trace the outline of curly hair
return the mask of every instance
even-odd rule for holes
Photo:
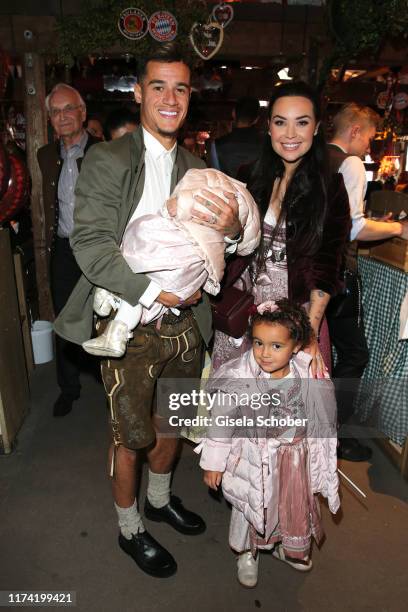
[[[282,325],[287,328],[290,334],[290,338],[301,344],[302,349],[309,344],[313,336],[313,333],[308,316],[305,310],[302,306],[293,303],[286,299],[275,301],[278,309],[273,311],[266,311],[262,314],[255,312],[252,316],[250,322],[250,335],[253,336],[253,329],[256,324],[263,322]]]

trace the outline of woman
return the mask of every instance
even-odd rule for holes
[[[306,350],[312,355],[311,376],[324,377],[325,364],[319,348],[319,334],[326,307],[331,296],[341,289],[340,272],[344,247],[350,233],[350,214],[347,194],[340,174],[329,177],[325,144],[320,121],[319,106],[315,92],[303,82],[291,82],[275,88],[269,104],[269,135],[266,139],[260,159],[253,166],[247,186],[259,206],[263,223],[262,239],[252,263],[239,282],[251,283],[256,304],[287,297],[293,302],[305,305],[315,335]],[[224,362],[248,350],[249,337],[237,348],[237,342],[220,332],[216,332],[212,365],[216,369]],[[325,332],[326,347],[328,347],[328,337]]]

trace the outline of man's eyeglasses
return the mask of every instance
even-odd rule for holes
[[[71,115],[75,113],[78,109],[84,107],[82,106],[84,105],[81,104],[77,105],[67,105],[63,108],[61,109],[55,108],[51,108],[49,112],[50,117],[55,118],[63,114],[66,115]]]

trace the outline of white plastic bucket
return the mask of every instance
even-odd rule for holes
[[[38,320],[33,323],[31,333],[34,359],[34,363],[38,365],[39,364],[46,363],[53,360],[53,324],[47,321]]]

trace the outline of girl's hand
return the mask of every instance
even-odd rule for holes
[[[206,485],[210,488],[216,491],[221,483],[221,482],[223,474],[222,472],[216,471],[205,470],[204,473],[204,481]]]
[[[315,335],[313,339],[308,346],[304,348],[304,351],[312,356],[312,360],[310,365],[311,373],[314,378],[324,378],[326,373],[327,369],[320,351],[318,341]]]

